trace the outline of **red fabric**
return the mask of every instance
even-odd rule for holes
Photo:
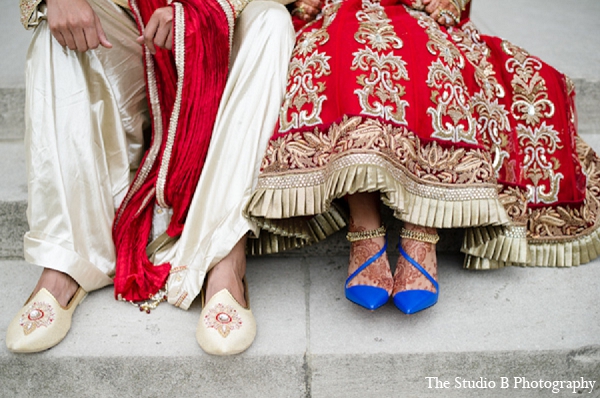
[[[185,62],[183,78],[183,93],[175,137],[169,162],[165,190],[165,203],[173,209],[173,216],[167,230],[169,236],[174,237],[181,234],[189,207],[204,163],[221,96],[225,86],[229,57],[229,30],[227,18],[222,8],[216,0],[178,0],[184,7],[185,33]],[[160,145],[160,152],[147,177],[138,173],[132,187],[142,184],[138,191],[130,191],[119,211],[112,231],[117,253],[115,284],[115,296],[134,301],[145,300],[159,291],[164,285],[170,269],[170,264],[153,265],[146,256],[146,247],[151,232],[153,208],[156,202],[156,187],[159,170],[165,151],[170,123],[176,96],[178,75],[174,56],[175,46],[173,51],[158,49],[153,59],[154,69],[161,111],[163,133]],[[167,6],[166,0],[142,0],[137,5],[141,19],[137,21],[140,33],[156,9]],[[155,143],[157,126],[153,125],[152,147]],[[177,25],[174,18],[174,29],[184,29]],[[142,163],[147,161],[148,153]]]
[[[552,187],[546,183],[548,178],[525,164],[528,156],[544,156],[539,162],[554,162],[553,172],[563,174],[557,199],[552,205],[582,204],[585,198],[586,181],[575,148],[574,92],[568,93],[566,77],[555,69],[517,47],[519,55],[509,55],[503,46],[509,44],[500,38],[480,35],[469,20],[464,20],[456,31],[466,40],[478,39],[490,51],[477,53],[468,46],[463,46],[443,27],[427,25],[406,9],[402,3],[412,4],[410,0],[382,1],[384,19],[388,20],[396,36],[402,40],[402,46],[380,50],[381,56],[398,56],[406,69],[406,78],[393,77],[393,85],[402,88],[402,100],[406,101],[405,123],[398,123],[388,118],[383,119],[386,123],[406,126],[424,142],[436,141],[441,147],[473,147],[488,151],[490,147],[489,137],[479,125],[477,129],[476,142],[440,140],[433,136],[432,115],[428,110],[434,108],[441,101],[440,92],[448,90],[448,86],[433,87],[428,81],[431,69],[437,64],[459,72],[462,83],[454,87],[466,96],[466,101],[474,104],[475,96],[486,89],[476,77],[482,75],[482,69],[476,68],[471,59],[485,53],[489,76],[496,78],[498,85],[505,90],[505,94],[494,99],[507,111],[509,123],[505,131],[501,131],[505,140],[501,145],[508,153],[499,171],[498,182],[507,186],[531,187],[544,185],[547,193]],[[303,69],[293,69],[289,78],[287,92],[297,91],[298,82],[310,81],[310,87],[319,88],[318,95],[324,98],[323,102],[312,101],[302,90],[288,98],[272,143],[284,135],[293,134],[300,143],[315,130],[323,131],[346,116],[378,117],[364,112],[357,93],[364,89],[360,82],[368,72],[352,66],[360,50],[365,48],[366,36],[360,36],[368,24],[360,13],[366,6],[359,0],[345,0],[334,14],[305,26],[298,37],[298,43],[305,37],[315,37],[310,52],[304,52],[302,46],[297,46],[292,57],[292,65],[308,65]],[[514,108],[524,96],[533,96],[536,106],[546,106],[545,102],[553,104],[554,113],[534,123],[527,123],[521,118],[516,118]],[[523,146],[523,134],[518,135],[518,129],[541,129],[544,124],[557,132],[558,146],[551,156],[532,155],[537,148],[553,146],[541,135],[532,134],[532,139]],[[316,110],[322,122],[318,125],[296,125],[288,129],[282,120],[291,122],[300,115],[312,115]],[[316,53],[326,57],[329,70],[325,73],[316,73],[319,64],[309,62]],[[463,68],[450,63],[448,50],[457,51],[466,62]],[[465,118],[457,122],[449,112],[442,117],[442,125],[462,125],[467,129]],[[376,72],[380,66],[372,62],[369,67],[371,81],[379,76]],[[470,112],[474,120],[481,121],[483,116],[474,105]],[[528,204],[532,208],[550,205],[541,202]],[[528,60],[519,66],[519,58],[522,54]],[[368,101],[380,101],[374,92]],[[516,70],[522,67],[528,71],[522,75]],[[443,44],[433,47],[436,40]],[[329,34],[324,35],[321,28]]]

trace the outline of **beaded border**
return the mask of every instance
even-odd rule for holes
[[[427,243],[437,244],[439,240],[439,234],[431,234],[419,231],[410,230],[403,227],[399,233],[400,237],[419,241]]]
[[[348,241],[353,242],[384,236],[386,235],[386,229],[384,225],[376,229],[367,231],[351,232],[347,232],[346,238]]]

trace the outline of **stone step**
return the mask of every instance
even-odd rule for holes
[[[41,354],[19,355],[8,352],[4,344],[0,344],[0,397],[46,397],[150,397],[167,396],[294,397],[535,397],[600,396],[600,331],[597,281],[600,277],[600,261],[570,269],[509,268],[482,272],[463,270],[459,254],[446,254],[439,257],[440,302],[429,310],[410,316],[402,315],[391,303],[372,313],[346,301],[343,290],[347,257],[274,258],[268,257],[250,259],[247,270],[252,307],[258,324],[257,338],[249,350],[239,356],[222,358],[207,355],[197,346],[194,335],[200,311],[198,299],[187,312],[163,303],[148,316],[125,303],[114,301],[111,287],[91,293],[75,313],[71,331],[60,345]],[[0,264],[0,273],[3,277],[3,293],[0,297],[0,337],[5,335],[7,325],[35,284],[40,269],[20,261],[2,260]],[[595,380],[595,391],[563,388],[557,395],[546,388],[514,388],[514,377],[522,377],[530,381]],[[481,379],[496,388],[476,389],[457,388],[456,381]],[[449,382],[449,389],[429,388],[428,376]],[[502,376],[509,379],[510,389],[501,389]]]

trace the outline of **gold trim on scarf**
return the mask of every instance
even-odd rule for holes
[[[119,222],[122,213],[131,199],[143,184],[151,170],[158,156],[162,142],[163,129],[161,108],[156,81],[153,58],[147,46],[144,45],[148,93],[154,127],[154,138],[142,165],[140,166],[139,171],[134,180],[115,217],[115,224]],[[137,4],[137,0],[131,0],[132,11],[135,15],[137,20],[142,24],[142,20],[140,12]],[[140,28],[144,28],[143,24]]]
[[[175,139],[180,114],[185,71],[185,20],[184,9],[181,3],[174,2],[175,18],[175,24],[173,25],[175,41],[173,51],[175,58],[175,64],[177,72],[177,88],[175,100],[168,128],[167,140],[161,161],[156,184],[156,199],[160,207],[166,208],[170,207],[166,202],[164,194],[168,171]]]

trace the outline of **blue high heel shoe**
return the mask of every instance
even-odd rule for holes
[[[345,284],[345,295],[347,299],[369,310],[374,310],[384,305],[389,301],[390,293],[385,289],[380,287],[364,285],[357,285],[350,287],[348,285],[357,275],[380,258],[385,252],[387,248],[387,239],[381,249],[364,263],[347,278]],[[380,228],[374,232],[368,231],[371,234],[367,237],[356,238],[353,240],[350,239],[351,234],[362,234],[360,233],[348,233],[348,239],[352,241],[367,239],[380,236],[385,236],[385,228]],[[376,235],[376,231],[382,231],[383,235]]]
[[[407,261],[421,272],[433,285],[435,289],[435,292],[417,289],[415,290],[407,290],[396,293],[393,297],[393,301],[396,307],[405,314],[413,314],[430,307],[437,303],[439,294],[439,284],[426,270],[404,251],[399,242],[398,247],[400,253]]]

